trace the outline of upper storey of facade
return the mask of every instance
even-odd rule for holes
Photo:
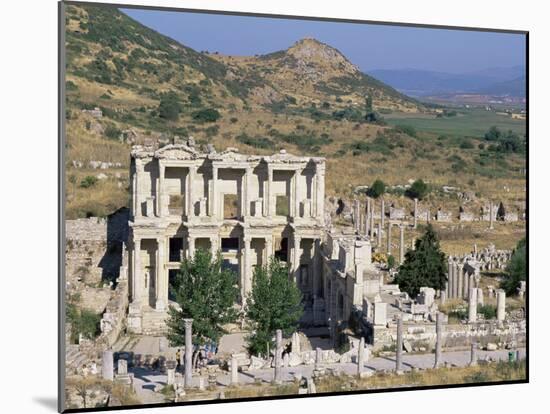
[[[182,144],[171,144],[158,149],[135,145],[131,152],[132,213],[134,225],[160,223],[213,224],[229,220],[267,225],[285,224],[289,222],[320,226],[324,224],[325,159],[318,157],[302,157],[288,154],[283,150],[271,156],[245,155],[230,147],[219,154],[213,150],[207,152],[199,151],[194,145]]]

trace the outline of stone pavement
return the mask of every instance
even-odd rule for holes
[[[145,403],[157,403],[163,401],[163,397],[153,391],[156,385],[166,386],[167,376],[157,371],[148,370],[143,368],[133,368],[128,371],[135,373],[134,387],[139,397]],[[411,355],[403,354],[403,371],[407,371],[414,367],[424,369],[433,368],[434,360],[434,354],[415,354]],[[274,374],[274,369],[260,369],[237,373],[241,384],[252,383],[258,379],[271,384]],[[364,372],[391,371],[395,369],[395,358],[391,357],[378,357],[369,359],[365,364]],[[464,351],[442,352],[442,364],[447,363],[459,367],[467,366],[470,361],[470,350]],[[282,375],[283,381],[293,381],[295,374],[307,377],[312,375],[314,365],[300,365],[295,367],[282,368]],[[358,366],[354,363],[337,363],[335,364],[324,364],[323,367],[338,370],[349,375],[356,375]],[[508,350],[486,351],[478,350],[478,358],[482,360],[489,356],[492,360],[508,360]],[[219,386],[228,386],[230,382],[230,374],[224,371],[218,375],[217,382]],[[193,376],[193,386],[198,387],[200,378]],[[520,348],[520,358],[525,358],[525,348]]]

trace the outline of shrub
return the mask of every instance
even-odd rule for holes
[[[221,115],[217,110],[208,108],[209,109],[204,109],[196,111],[192,113],[192,118],[196,121],[201,123],[206,122],[216,122],[221,116]]]
[[[165,119],[174,121],[177,120],[182,109],[180,101],[178,96],[173,92],[162,93],[160,100],[158,111],[159,117]]]
[[[485,319],[487,320],[496,318],[496,307],[492,305],[488,304],[484,304],[486,305],[478,305],[477,310],[478,313],[484,316]]]
[[[417,198],[420,200],[424,198],[429,192],[429,187],[421,179],[417,179],[406,192],[405,194],[412,199]]]
[[[109,138],[110,139],[117,139],[120,137],[121,131],[121,130],[117,128],[114,124],[108,124],[106,127],[105,132],[105,136]]]
[[[370,197],[377,198],[384,194],[386,190],[386,186],[384,182],[382,180],[378,179],[377,179],[367,191],[367,195]]]
[[[98,182],[98,178],[94,176],[86,176],[80,183],[80,187],[83,188],[89,188],[93,186]]]

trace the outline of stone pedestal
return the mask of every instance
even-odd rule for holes
[[[102,377],[103,379],[112,381],[114,378],[114,368],[113,355],[113,351],[109,350],[105,350],[107,351],[103,351],[102,358]]]
[[[504,290],[500,289],[498,290],[497,291],[497,320],[500,321],[504,321],[505,317],[505,305],[506,295]]]

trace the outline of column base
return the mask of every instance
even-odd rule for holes
[[[165,311],[166,309],[166,302],[165,304],[164,300],[157,300],[155,304],[155,310],[158,311]]]

